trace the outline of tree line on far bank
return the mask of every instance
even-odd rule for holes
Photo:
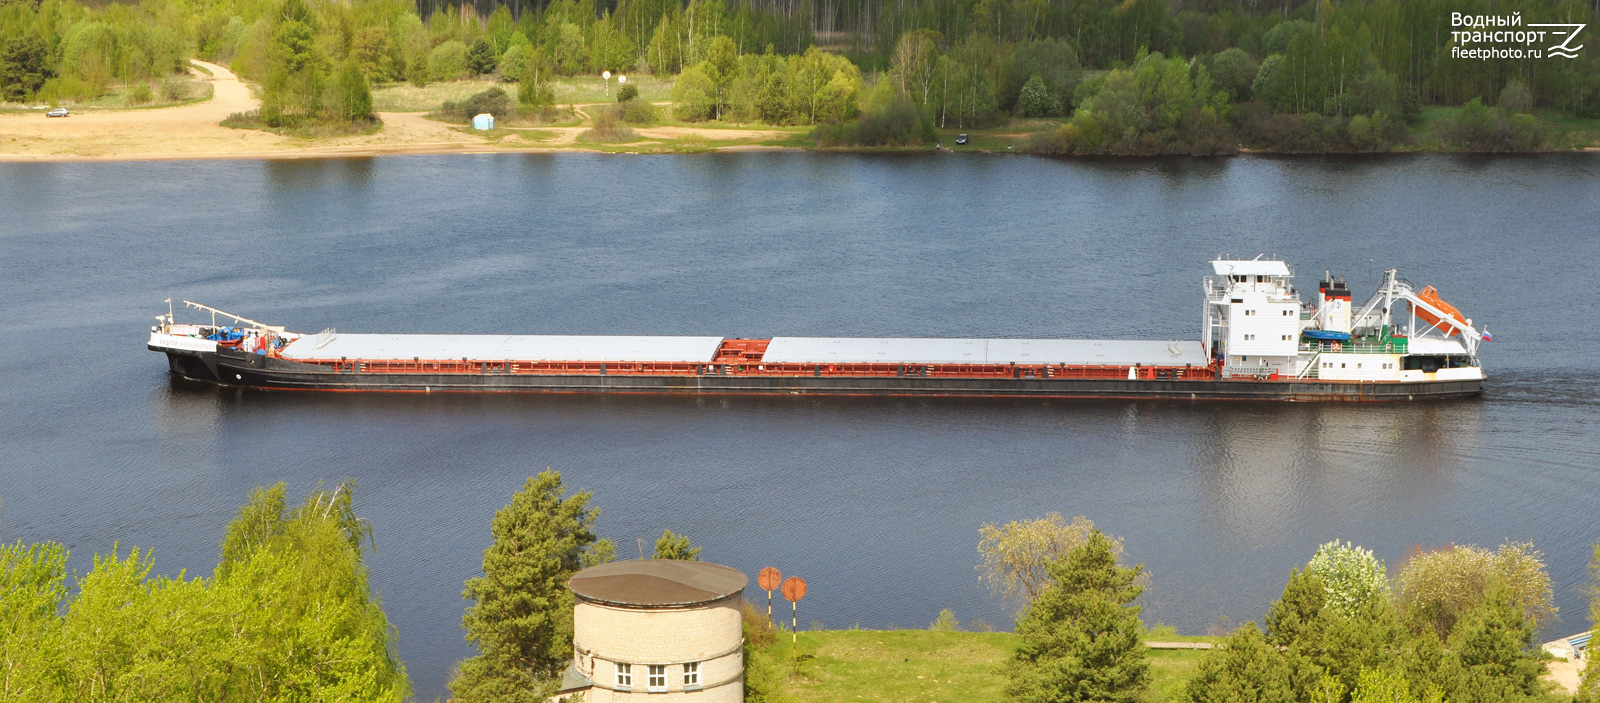
[[[1410,148],[1424,105],[1461,106],[1433,131],[1446,148],[1476,151],[1529,151],[1565,146],[1532,112],[1545,109],[1582,117],[1600,117],[1600,54],[1590,51],[1571,59],[1486,61],[1458,58],[1450,17],[1463,9],[1447,0],[1297,1],[1057,0],[947,0],[772,3],[754,0],[566,0],[458,3],[363,0],[341,3],[300,0],[157,0],[92,8],[73,0],[0,0],[0,84],[6,101],[88,99],[113,85],[155,79],[180,71],[188,55],[223,62],[263,87],[263,108],[238,123],[285,129],[311,124],[371,129],[369,86],[407,80],[417,84],[489,74],[522,84],[520,106],[532,115],[550,116],[552,77],[606,71],[675,76],[673,118],[819,126],[812,136],[822,145],[917,145],[938,140],[938,130],[990,127],[1014,118],[1056,119],[1066,123],[1020,145],[1027,150],[1065,154],[1227,154],[1240,146],[1282,152],[1379,151]],[[1474,14],[1520,17],[1525,23],[1582,23],[1600,27],[1600,5],[1576,2],[1498,0],[1473,6]]]
[[[1542,680],[1544,655],[1535,640],[1539,627],[1557,615],[1542,557],[1529,543],[1507,543],[1494,552],[1467,545],[1413,553],[1393,578],[1368,549],[1332,541],[1322,546],[1305,566],[1292,571],[1281,598],[1266,612],[1264,631],[1251,621],[1236,629],[1223,645],[1205,655],[1182,697],[1193,703],[1362,703],[1564,701]],[[997,592],[1024,603],[1016,627],[1023,644],[1007,668],[1008,696],[1027,703],[1143,700],[1151,677],[1136,602],[1145,583],[1142,567],[1121,565],[1121,542],[1106,536],[1081,517],[1069,524],[1053,514],[1046,519],[985,526],[981,545],[984,575]],[[1600,700],[1600,667],[1587,667],[1576,700],[1583,703]],[[1600,595],[1597,591],[1589,616],[1600,621]],[[1597,545],[1593,570],[1600,585],[1600,549]]]

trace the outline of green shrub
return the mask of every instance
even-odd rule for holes
[[[1204,65],[1190,66],[1188,61],[1152,53],[1142,56],[1126,69],[1113,69],[1097,79],[1081,83],[1074,98],[1080,103],[1071,123],[1050,137],[1029,141],[1028,147],[1056,153],[1137,155],[1231,153],[1234,148],[1227,122],[1230,111],[1227,91],[1217,89]]]
[[[617,119],[628,124],[641,125],[650,125],[660,122],[662,117],[661,109],[647,101],[635,97],[625,102],[619,103],[614,109]]]
[[[444,121],[460,123],[467,123],[478,114],[491,114],[499,121],[517,116],[517,112],[508,95],[502,88],[494,87],[477,93],[462,101],[446,101],[439,111],[430,115]]]
[[[1535,151],[1545,148],[1549,135],[1536,118],[1529,115],[1508,115],[1506,109],[1485,107],[1480,99],[1474,98],[1440,122],[1439,137],[1444,144],[1464,151],[1485,152],[1506,152]]]
[[[626,143],[638,141],[640,137],[636,132],[623,123],[608,109],[597,112],[594,126],[579,135],[581,141],[605,143]]]
[[[639,92],[636,86],[628,84],[624,84],[618,91],[617,96],[617,102],[621,103],[625,103],[639,96]]]
[[[834,122],[820,125],[812,131],[811,136],[819,146],[857,145],[862,146],[911,146],[935,143],[939,139],[931,120],[920,112],[911,98],[885,81],[880,81],[871,94],[858,119],[847,122]]]
[[[936,619],[929,627],[930,631],[943,632],[954,632],[959,630],[959,622],[954,614],[953,610],[947,608],[942,610]]]
[[[147,83],[141,81],[132,85],[128,90],[125,96],[125,102],[129,105],[142,105],[150,103],[154,100],[154,94],[151,86]]]
[[[71,102],[88,100],[96,98],[102,95],[104,90],[73,76],[59,76],[45,81],[37,93],[37,98],[41,101],[52,105],[64,102]]]
[[[183,100],[188,98],[189,94],[189,85],[187,82],[177,79],[170,78],[162,82],[162,92],[163,96],[167,101],[174,102]]]

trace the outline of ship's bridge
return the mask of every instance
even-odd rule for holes
[[[1298,345],[1301,328],[1302,303],[1292,283],[1292,271],[1284,261],[1258,259],[1220,259],[1212,261],[1214,276],[1206,277],[1204,284],[1206,298],[1202,339],[1208,357],[1219,361],[1226,375],[1244,374],[1253,376],[1288,375],[1298,372]]]

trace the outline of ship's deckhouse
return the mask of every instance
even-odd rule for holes
[[[1301,300],[1292,285],[1292,272],[1283,261],[1223,260],[1212,261],[1215,276],[1205,278],[1206,305],[1203,343],[1209,357],[1220,364],[1224,375],[1272,376],[1298,373],[1299,341],[1301,329]]]

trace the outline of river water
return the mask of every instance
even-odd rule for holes
[[[371,568],[421,699],[442,695],[453,663],[472,653],[460,630],[462,581],[478,572],[492,516],[528,476],[548,466],[595,495],[599,530],[629,555],[670,527],[704,545],[703,557],[753,573],[768,564],[809,580],[801,626],[924,627],[948,607],[966,624],[1010,628],[1010,610],[978,583],[976,543],[979,525],[1058,513],[1091,517],[1152,573],[1144,617],[1191,632],[1262,616],[1292,569],[1330,538],[1354,540],[1396,565],[1414,546],[1530,540],[1546,554],[1562,619],[1546,637],[1585,630],[1584,565],[1600,532],[1600,307],[1593,303],[1600,239],[1600,158],[1595,155],[1070,161],[1017,157],[749,153],[695,156],[457,155],[346,160],[0,164],[0,539],[65,542],[78,569],[117,542],[153,549],[160,572],[210,573],[224,526],[252,487],[283,481],[299,496],[318,480],[358,479],[358,507],[377,532]],[[193,299],[299,331],[765,335],[1197,337],[1208,259],[1267,252],[1298,265],[1302,290],[1331,268],[1363,299],[1390,265],[1442,295],[1496,334],[1482,355],[1491,379],[1481,400],[1396,406],[776,398],[504,397],[263,393],[173,381],[143,340],[165,297]]]

